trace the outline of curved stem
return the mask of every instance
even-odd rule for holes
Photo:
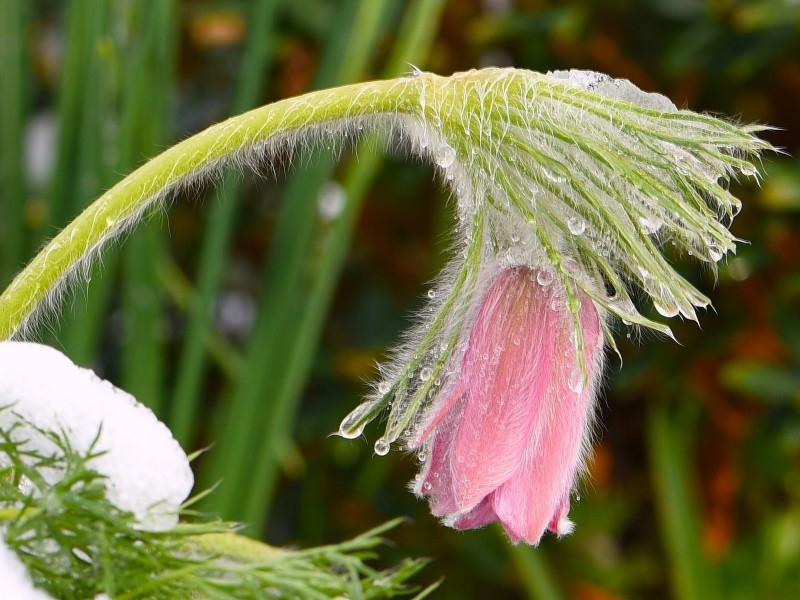
[[[172,147],[137,169],[99,198],[45,246],[0,296],[0,339],[7,339],[19,333],[40,304],[53,297],[62,282],[79,268],[107,241],[135,224],[150,205],[182,185],[192,182],[231,161],[248,156],[247,152],[278,150],[293,143],[306,142],[303,130],[328,124],[337,130],[351,119],[361,117],[373,119],[382,115],[410,112],[419,104],[419,77],[397,79],[357,84],[319,91],[267,105],[219,123]]]
[[[231,532],[223,533],[209,533],[193,536],[188,540],[200,551],[222,556],[241,562],[266,562],[286,555],[288,551],[270,546],[260,541]]]

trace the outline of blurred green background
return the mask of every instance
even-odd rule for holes
[[[419,466],[401,453],[373,457],[376,423],[357,441],[328,436],[357,403],[378,361],[404,330],[446,257],[452,216],[447,196],[427,166],[394,153],[383,156],[377,139],[333,160],[327,148],[303,154],[293,163],[265,164],[260,174],[234,172],[181,196],[112,250],[38,332],[41,339],[62,349],[151,405],[189,451],[210,446],[196,464],[201,487],[222,481],[203,508],[249,524],[247,532],[277,545],[308,546],[345,539],[397,515],[408,515],[382,560],[408,555],[432,557],[422,580],[444,579],[434,598],[516,598],[602,600],[625,598],[800,598],[800,162],[800,22],[797,0],[616,0],[556,2],[529,0],[117,0],[1,0],[0,5],[0,281],[4,286],[41,244],[106,188],[159,150],[233,113],[312,89],[408,72],[411,64],[442,74],[493,64],[544,71],[572,67],[599,70],[669,96],[678,106],[776,126],[764,136],[786,153],[764,157],[764,183],[733,186],[745,205],[732,230],[747,242],[713,274],[685,257],[673,257],[680,270],[713,298],[714,308],[700,323],[672,323],[681,345],[659,339],[621,340],[622,362],[610,355],[594,459],[572,512],[578,530],[563,541],[548,536],[538,549],[511,547],[497,527],[459,533],[440,526],[405,488]]]

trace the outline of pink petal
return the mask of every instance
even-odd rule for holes
[[[452,523],[452,527],[458,530],[480,528],[499,519],[492,508],[491,494],[485,498],[475,507],[467,513],[459,516]]]
[[[531,442],[520,468],[509,480],[499,487],[493,496],[493,508],[510,537],[536,545],[546,529],[552,528],[562,535],[571,531],[571,524],[567,518],[569,496],[585,451],[584,445],[587,435],[589,413],[595,392],[591,384],[578,394],[569,388],[569,378],[577,364],[570,339],[573,329],[570,314],[562,313],[556,353],[559,358],[555,367],[558,374],[548,392],[542,411],[550,416],[549,427]],[[589,382],[599,369],[602,352],[599,317],[591,301],[584,297],[581,312],[581,319],[585,350],[584,358]]]
[[[452,443],[458,423],[461,419],[466,401],[466,396],[460,386],[456,386],[437,414],[434,420],[436,428],[431,439],[424,447],[428,455],[422,472],[414,488],[414,492],[419,496],[429,496],[431,511],[434,516],[444,516],[458,511],[453,490],[450,462]]]
[[[552,416],[542,403],[553,375],[556,328],[558,313],[549,308],[556,286],[542,287],[535,280],[535,272],[526,268],[513,268],[501,273],[487,294],[470,335],[469,344],[461,370],[462,384],[468,391],[468,399],[454,441],[450,457],[455,499],[459,512],[470,510],[517,471],[527,448]]]

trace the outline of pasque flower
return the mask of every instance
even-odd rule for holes
[[[600,314],[591,299],[581,294],[579,314],[583,338],[583,362],[575,352],[575,325],[563,299],[563,290],[540,271],[521,266],[501,270],[481,302],[481,308],[466,336],[466,348],[457,376],[430,411],[430,417],[413,446],[421,447],[426,463],[414,486],[415,493],[429,498],[432,512],[457,529],[475,528],[499,520],[512,541],[536,544],[547,529],[559,534],[571,533],[572,524],[567,517],[570,496],[587,448],[596,381],[601,369],[603,343]]]
[[[737,244],[728,227],[742,205],[729,191],[729,181],[739,176],[758,176],[758,153],[771,147],[755,136],[759,126],[740,126],[678,108],[664,96],[643,92],[627,81],[592,72],[572,71],[541,75],[519,70],[489,70],[459,74],[446,80],[419,73],[407,80],[419,88],[419,101],[400,117],[407,147],[435,163],[455,198],[454,256],[431,290],[420,320],[381,369],[373,394],[342,421],[339,434],[350,439],[359,436],[368,422],[387,412],[385,433],[375,442],[375,454],[385,455],[393,442],[415,452],[425,466],[413,489],[429,499],[433,513],[455,528],[470,528],[499,520],[512,540],[536,544],[547,529],[562,534],[569,532],[569,499],[586,452],[604,344],[615,349],[610,323],[613,316],[625,327],[646,327],[671,337],[670,327],[652,314],[697,320],[696,309],[709,306],[709,298],[676,271],[662,251],[693,256],[714,268]],[[634,303],[633,296],[649,301],[654,312]]]

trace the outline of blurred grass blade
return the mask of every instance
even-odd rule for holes
[[[173,0],[151,0],[130,5],[126,17],[132,30],[141,31],[127,71],[123,115],[121,129],[119,168],[124,173],[135,167],[146,156],[154,154],[167,141],[171,94],[167,93],[152,94],[152,90],[169,90],[173,77],[178,34],[177,3]],[[157,273],[157,265],[164,260],[164,238],[158,222],[149,222],[133,235],[123,250],[122,307],[124,333],[120,379],[121,386],[160,416],[161,412],[164,379],[163,296]]]
[[[245,359],[248,376],[232,392],[230,406],[223,407],[213,438],[218,441],[204,475],[204,481],[213,483],[224,477],[225,483],[211,499],[214,511],[228,518],[242,520],[244,508],[242,500],[254,494],[253,475],[252,462],[264,453],[274,454],[273,441],[264,429],[270,421],[270,413],[282,411],[270,392],[282,386],[287,341],[294,339],[296,323],[303,313],[304,261],[312,239],[317,212],[316,193],[323,182],[329,179],[333,170],[333,161],[328,155],[318,155],[311,161],[315,167],[297,170],[290,180],[282,200],[265,280],[263,299],[259,307],[257,323],[248,345]],[[352,82],[364,71],[372,54],[381,14],[386,9],[387,1],[349,0],[338,14],[339,22],[331,26],[323,54],[325,58],[315,82],[317,89]]]
[[[543,552],[540,548],[533,548],[525,545],[509,546],[509,552],[527,590],[527,597],[531,600],[562,600],[562,596],[559,592],[548,571]]]
[[[114,164],[116,145],[115,127],[117,114],[114,104],[117,82],[115,76],[119,66],[119,58],[108,35],[111,25],[110,4],[74,0],[69,4],[66,61],[61,76],[58,117],[58,138],[55,168],[46,202],[49,225],[41,237],[47,237],[54,229],[62,227],[115,179]],[[99,266],[93,266],[87,275],[84,293],[76,297],[72,317],[59,319],[59,341],[67,353],[76,363],[89,366],[94,357],[107,303],[109,283],[101,277],[95,277],[101,270]],[[115,263],[113,253],[107,253],[103,271],[111,272]]]
[[[197,292],[190,281],[175,262],[166,257],[157,267],[157,272],[160,284],[171,303],[184,312],[188,312],[197,302],[196,296]],[[205,338],[205,350],[227,379],[233,380],[243,375],[243,370],[242,360],[236,348],[223,336],[219,333],[211,330]]]
[[[105,114],[106,102],[109,96],[108,83],[110,69],[102,54],[108,47],[106,35],[109,30],[109,4],[90,0],[73,0],[68,7],[68,27],[65,64],[61,74],[58,117],[58,136],[55,172],[50,184],[47,200],[48,227],[42,233],[43,238],[49,236],[54,228],[62,228],[104,185],[99,179],[109,163],[101,160],[103,129],[97,119]]]
[[[206,348],[212,333],[212,310],[225,264],[226,252],[231,236],[239,189],[238,178],[227,170],[220,183],[215,189],[215,196],[209,204],[198,264],[197,287],[189,308],[187,328],[178,361],[176,380],[168,422],[176,439],[185,447],[189,444],[201,400],[201,386],[206,360]],[[231,114],[237,114],[257,105],[264,77],[272,60],[275,19],[280,0],[258,0],[252,6],[249,18],[250,28],[240,70],[238,86],[231,107]]]
[[[0,3],[0,88],[0,197],[2,201],[0,208],[0,286],[4,287],[23,264],[25,257],[25,233],[24,208],[27,197],[23,165],[23,125],[26,121],[26,101],[28,93],[28,69],[26,63],[24,29],[28,3],[24,0],[6,0]]]
[[[687,431],[687,421],[685,412],[676,416],[671,415],[661,403],[652,402],[648,417],[647,437],[654,481],[654,488],[665,548],[670,564],[674,597],[679,600],[707,600],[715,598],[713,580],[713,568],[702,554],[701,545],[700,521],[689,481],[687,442],[691,437]]]
[[[283,339],[290,340],[289,349],[284,347],[280,375],[264,397],[269,399],[267,416],[262,422],[267,429],[263,444],[256,455],[257,459],[255,472],[259,474],[250,484],[245,511],[245,521],[259,528],[266,518],[277,476],[278,460],[290,443],[299,399],[313,361],[320,334],[336,284],[350,244],[350,240],[368,188],[382,161],[381,156],[375,153],[376,139],[371,136],[360,144],[355,153],[359,160],[351,163],[344,177],[342,209],[330,223],[316,214],[310,218],[316,229],[312,235],[314,243],[307,251],[302,270],[308,274],[304,288],[295,297],[302,300],[291,335]],[[397,39],[398,45],[389,60],[389,66],[383,74],[388,77],[396,76],[408,68],[406,63],[424,60],[429,49],[420,42],[431,39],[438,25],[442,2],[414,2],[408,6],[406,15]],[[407,37],[415,41],[415,45],[405,44]]]

